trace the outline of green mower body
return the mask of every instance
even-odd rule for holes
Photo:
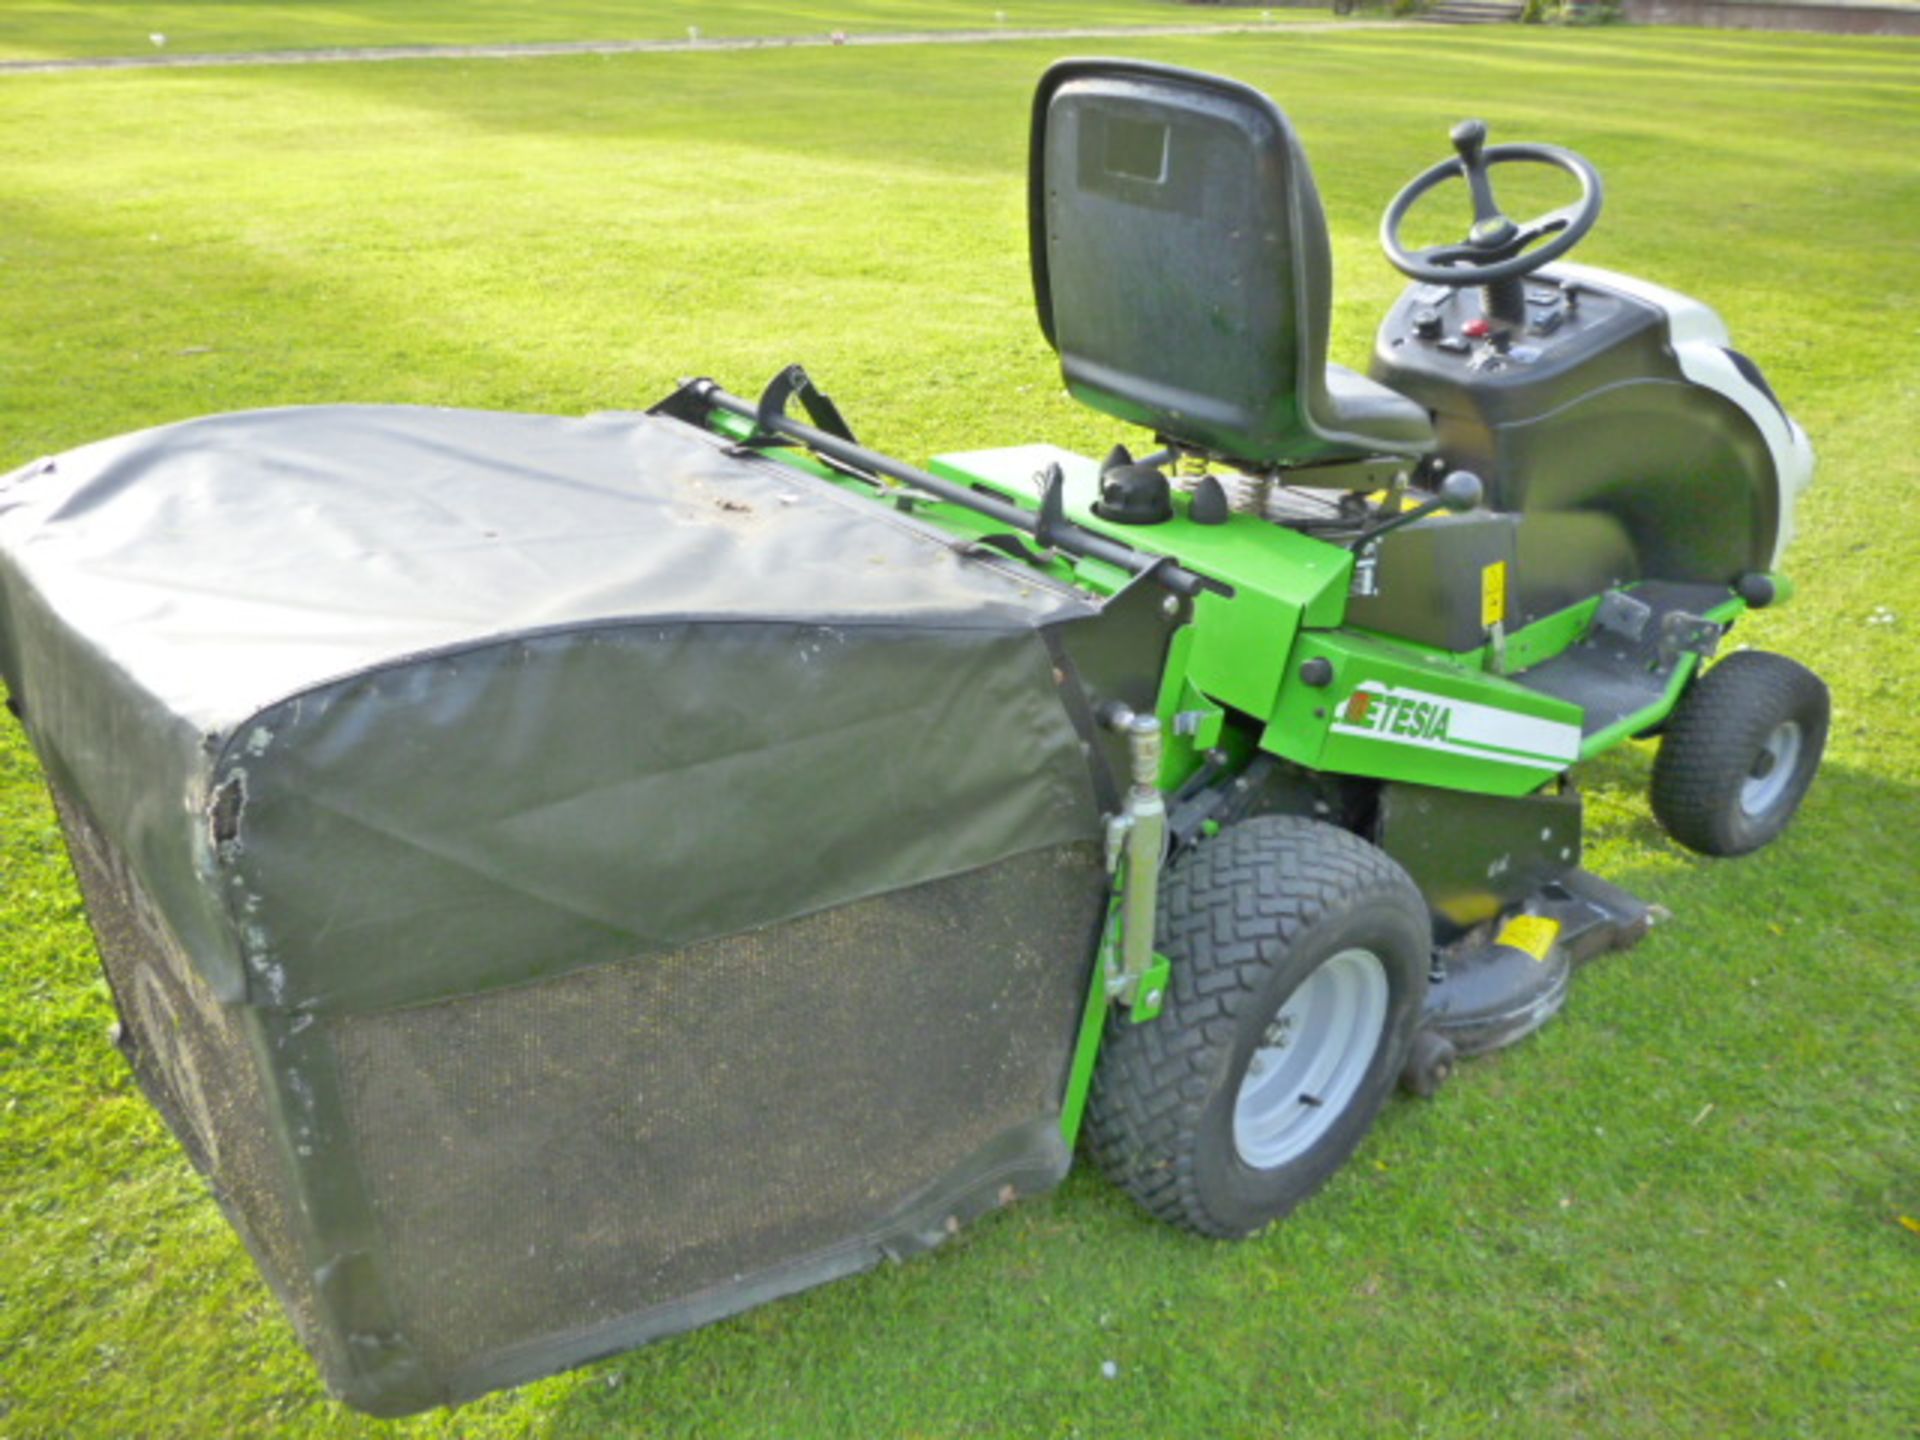
[[[1600,176],[1582,158],[1546,145],[1487,146],[1484,125],[1466,121],[1452,134],[1457,154],[1414,180],[1387,210],[1387,256],[1415,280],[1381,325],[1369,378],[1327,363],[1332,266],[1305,152],[1284,116],[1263,96],[1233,82],[1140,62],[1069,61],[1042,81],[1033,110],[1029,233],[1040,326],[1060,356],[1068,390],[1094,408],[1139,428],[1102,461],[1041,443],[936,457],[925,472],[859,448],[832,402],[797,367],[778,378],[757,403],[695,381],[658,408],[789,461],[1120,610],[1159,604],[1170,624],[1134,655],[1126,695],[1104,697],[1106,727],[1133,745],[1104,758],[1136,785],[1109,822],[1115,893],[1063,1123],[1073,1139],[1110,1001],[1125,1024],[1171,1024],[1181,959],[1143,890],[1162,898],[1182,858],[1261,816],[1317,827],[1304,848],[1357,836],[1419,893],[1422,973],[1373,997],[1418,990],[1418,1019],[1371,1053],[1411,1089],[1430,1095],[1458,1057],[1513,1043],[1558,1011],[1574,966],[1641,939],[1658,912],[1583,870],[1580,799],[1570,768],[1631,738],[1668,730],[1728,628],[1790,592],[1776,565],[1813,453],[1751,362],[1708,307],[1635,277],[1554,263],[1600,213]],[[1753,656],[1728,675],[1726,698],[1692,708],[1729,713],[1752,700],[1744,726],[1683,725],[1656,767],[1655,812],[1685,844],[1722,855],[1753,848],[1781,829],[1810,782],[1827,725],[1819,682],[1791,661]],[[1302,1139],[1310,1184],[1273,1179],[1265,1198],[1213,1213],[1191,1194],[1171,1210],[1128,1177],[1193,1167],[1139,1120],[1194,1076],[1126,1074],[1125,1062],[1100,1063],[1113,1089],[1165,1089],[1160,1103],[1123,1094],[1101,1151],[1108,1170],[1167,1217],[1213,1233],[1242,1233],[1280,1212],[1325,1177]],[[1406,210],[1432,187],[1467,181],[1475,218],[1467,241],[1410,252],[1398,238]],[[1508,219],[1493,198],[1490,171],[1530,163],[1570,175],[1580,196],[1525,224]],[[1199,1079],[1247,1108],[1262,1056],[1279,1065],[1302,1050],[1245,1039]],[[1263,1166],[1250,1157],[1281,1154],[1296,1126],[1271,1100],[1232,1146],[1240,1181],[1303,1159]],[[1364,966],[1326,982],[1321,1029],[1366,1008]],[[1335,1059],[1298,1060],[1309,1109],[1325,1108],[1314,1092]],[[788,420],[797,396],[814,424]]]

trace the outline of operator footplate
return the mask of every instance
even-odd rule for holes
[[[1586,635],[1567,651],[1511,678],[1520,685],[1582,707],[1584,737],[1593,735],[1658,704],[1665,697],[1676,668],[1687,655],[1711,656],[1725,627],[1702,617],[1732,597],[1724,586],[1651,581],[1606,594],[1601,601]]]

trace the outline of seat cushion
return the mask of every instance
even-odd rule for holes
[[[1345,433],[1390,450],[1431,445],[1435,438],[1428,412],[1416,402],[1343,366],[1329,364],[1326,368],[1326,392],[1330,413],[1315,417],[1326,430]]]

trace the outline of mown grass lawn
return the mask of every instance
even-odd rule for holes
[[[1398,287],[1371,237],[1393,187],[1444,152],[1447,125],[1478,112],[1500,137],[1572,144],[1606,173],[1609,209],[1581,258],[1643,273],[1718,305],[1823,455],[1792,562],[1801,594],[1736,637],[1810,661],[1833,683],[1837,717],[1827,768],[1799,825],[1769,852],[1739,863],[1701,861],[1664,841],[1646,812],[1644,747],[1590,766],[1591,866],[1675,912],[1642,948],[1589,969],[1564,1015],[1527,1045],[1468,1067],[1433,1104],[1396,1103],[1353,1164],[1309,1208],[1254,1243],[1218,1246],[1154,1226],[1091,1174],[983,1225],[944,1251],[460,1411],[383,1428],[327,1402],[266,1288],[106,1041],[112,1013],[36,767],[13,725],[0,734],[0,1435],[801,1436],[1910,1435],[1920,1429],[1920,1238],[1900,1218],[1920,1216],[1920,1003],[1910,913],[1920,855],[1920,179],[1920,44],[1675,32],[1511,31],[1104,43],[1097,48],[1224,70],[1270,89],[1299,123],[1326,198],[1337,256],[1336,358],[1363,365],[1371,325]],[[1024,267],[1024,126],[1030,85],[1059,47],[1021,43],[969,49],[760,53],[12,78],[0,84],[0,469],[95,437],[208,411],[307,401],[384,400],[574,412],[647,404],[692,372],[750,391],[781,362],[803,357],[869,440],[904,455],[1037,438],[1104,449],[1116,426],[1067,403],[1033,321]]]
[[[1258,12],[1197,7],[1174,0],[808,0],[798,5],[772,0],[572,0],[562,5],[532,0],[343,0],[339,3],[270,4],[249,0],[157,0],[11,0],[0,16],[0,60],[151,53],[155,34],[175,53],[405,44],[480,44],[534,41],[684,39],[691,28],[708,37],[821,35],[840,29],[851,33],[1038,28],[1110,24],[1259,23]],[[1269,19],[1329,19],[1328,9],[1275,8]]]

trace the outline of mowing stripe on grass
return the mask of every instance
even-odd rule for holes
[[[886,33],[704,38],[697,39],[540,42],[467,45],[415,45],[37,60],[0,61],[0,75],[109,70],[178,69],[225,67],[353,63],[445,59],[518,59],[556,56],[753,50],[842,46],[891,46],[1124,37],[1207,36],[1275,33],[1281,27],[1265,22]],[[1405,22],[1347,21],[1287,23],[1285,33],[1352,28],[1395,28]]]

